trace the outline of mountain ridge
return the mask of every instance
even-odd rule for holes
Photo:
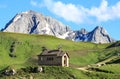
[[[43,14],[30,10],[25,12],[19,13],[8,22],[5,27],[2,31],[5,32],[15,32],[19,33],[34,34],[44,34],[51,35],[55,36],[59,38],[72,40],[75,41],[91,42],[96,43],[110,43],[115,41],[114,39],[109,36],[105,29],[102,28],[104,27],[98,26],[93,30],[91,32],[87,32],[83,27],[80,31],[74,31],[70,29],[67,25],[65,25],[59,21],[56,20],[49,16],[44,16]]]

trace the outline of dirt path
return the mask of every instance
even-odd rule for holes
[[[120,56],[114,56],[112,57],[111,57],[103,61],[96,63],[96,65],[100,65],[105,64],[109,62],[114,61],[120,59]]]
[[[80,67],[76,68],[76,69],[87,72],[93,72],[90,70],[88,70],[88,68],[92,67],[88,65],[89,66]]]
[[[87,72],[91,72],[85,68],[87,67],[81,67],[76,69],[84,71]]]
[[[103,61],[97,63],[93,65],[86,66],[82,67],[78,67],[78,69],[76,66],[76,69],[88,72],[93,72],[87,69],[89,68],[92,67],[99,67],[104,65],[108,62],[113,61],[119,59],[120,59],[120,55],[118,58],[118,56],[114,56],[112,57],[107,59]]]

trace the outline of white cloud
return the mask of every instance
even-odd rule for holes
[[[31,0],[30,4],[33,6],[38,6],[38,3],[32,0]]]
[[[60,2],[58,2],[54,4],[54,8],[52,9],[52,13],[53,12],[57,15],[65,19],[65,20],[74,22],[79,23],[83,21],[80,19],[79,20],[80,17],[84,18],[84,16],[82,15],[84,15],[82,11],[81,13],[77,7],[76,9],[76,6],[72,4],[68,4],[66,5]]]
[[[30,3],[32,6],[39,7],[40,8],[44,6],[44,4],[40,3],[36,2],[38,1],[32,0],[30,2]]]
[[[44,4],[45,4],[48,10],[60,17],[64,18],[65,20],[77,23],[81,23],[84,21],[81,19],[85,18],[85,12],[82,11],[82,12],[81,13],[80,8],[82,10],[82,7],[80,7],[78,8],[77,6],[70,3],[71,4],[65,4],[59,1],[57,2],[53,2],[53,0],[44,0]]]
[[[108,6],[108,2],[106,0],[102,0],[102,1],[99,7],[93,7],[93,6],[90,8],[85,8],[85,7],[80,5],[78,6],[74,4],[71,3],[67,4],[64,3],[60,1],[49,0],[45,0],[43,1],[44,7],[45,7],[50,11],[56,15],[63,18],[68,21],[70,21],[76,23],[85,23],[91,21],[102,22],[115,19],[118,18],[120,18],[120,1],[114,5],[112,6]],[[39,6],[41,5],[36,2],[32,1],[31,4],[34,6]]]
[[[89,12],[90,16],[93,16],[97,18],[97,20],[102,21],[106,21],[111,18],[109,14],[109,10],[108,3],[107,1],[103,0],[100,6],[98,7],[92,7],[89,11],[88,9],[88,14]]]
[[[98,7],[92,7],[89,11],[88,9],[89,16],[93,16],[99,21],[105,21],[112,20],[118,18],[120,18],[119,14],[120,16],[120,2],[119,2],[116,4],[112,6],[108,6],[108,2],[106,0],[102,0],[102,2],[100,6]]]

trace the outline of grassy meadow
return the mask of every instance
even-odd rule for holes
[[[13,76],[5,77],[1,77],[0,79],[2,78],[4,79],[8,78],[9,79],[11,77],[11,79],[20,79],[19,76],[26,77],[26,79],[30,79],[28,78],[33,77],[36,79],[39,79],[40,76],[40,79],[48,79],[48,75],[49,77],[49,79],[104,79],[104,76],[106,78],[105,79],[109,79],[110,77],[107,78],[106,74],[107,75],[113,76],[120,74],[119,71],[114,71],[114,68],[113,69],[113,71],[111,70],[112,74],[110,73],[98,72],[92,71],[94,72],[86,72],[76,69],[78,67],[86,66],[88,65],[97,63],[97,62],[105,60],[115,55],[120,51],[118,47],[106,48],[112,44],[97,44],[86,42],[75,42],[68,40],[60,39],[53,36],[43,35],[33,35],[13,33],[8,33],[0,32],[0,70],[1,70],[9,66],[17,70],[21,70],[19,69],[24,68],[31,66],[38,66],[37,63],[37,55],[40,54],[42,49],[40,49],[44,46],[49,49],[57,49],[60,44],[62,46],[62,50],[67,51],[70,57],[70,66],[69,68],[61,67],[50,67],[44,66],[44,69],[45,71],[41,73],[26,73],[22,72],[17,75]],[[109,67],[116,67],[120,66],[119,64],[114,64],[111,66],[108,65]],[[103,66],[103,68],[101,66],[100,69],[108,69],[107,68]],[[102,73],[102,77],[99,77],[101,75]],[[97,76],[98,74],[99,76]]]

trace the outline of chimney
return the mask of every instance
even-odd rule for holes
[[[44,45],[42,48],[42,52],[47,50],[47,49]]]

